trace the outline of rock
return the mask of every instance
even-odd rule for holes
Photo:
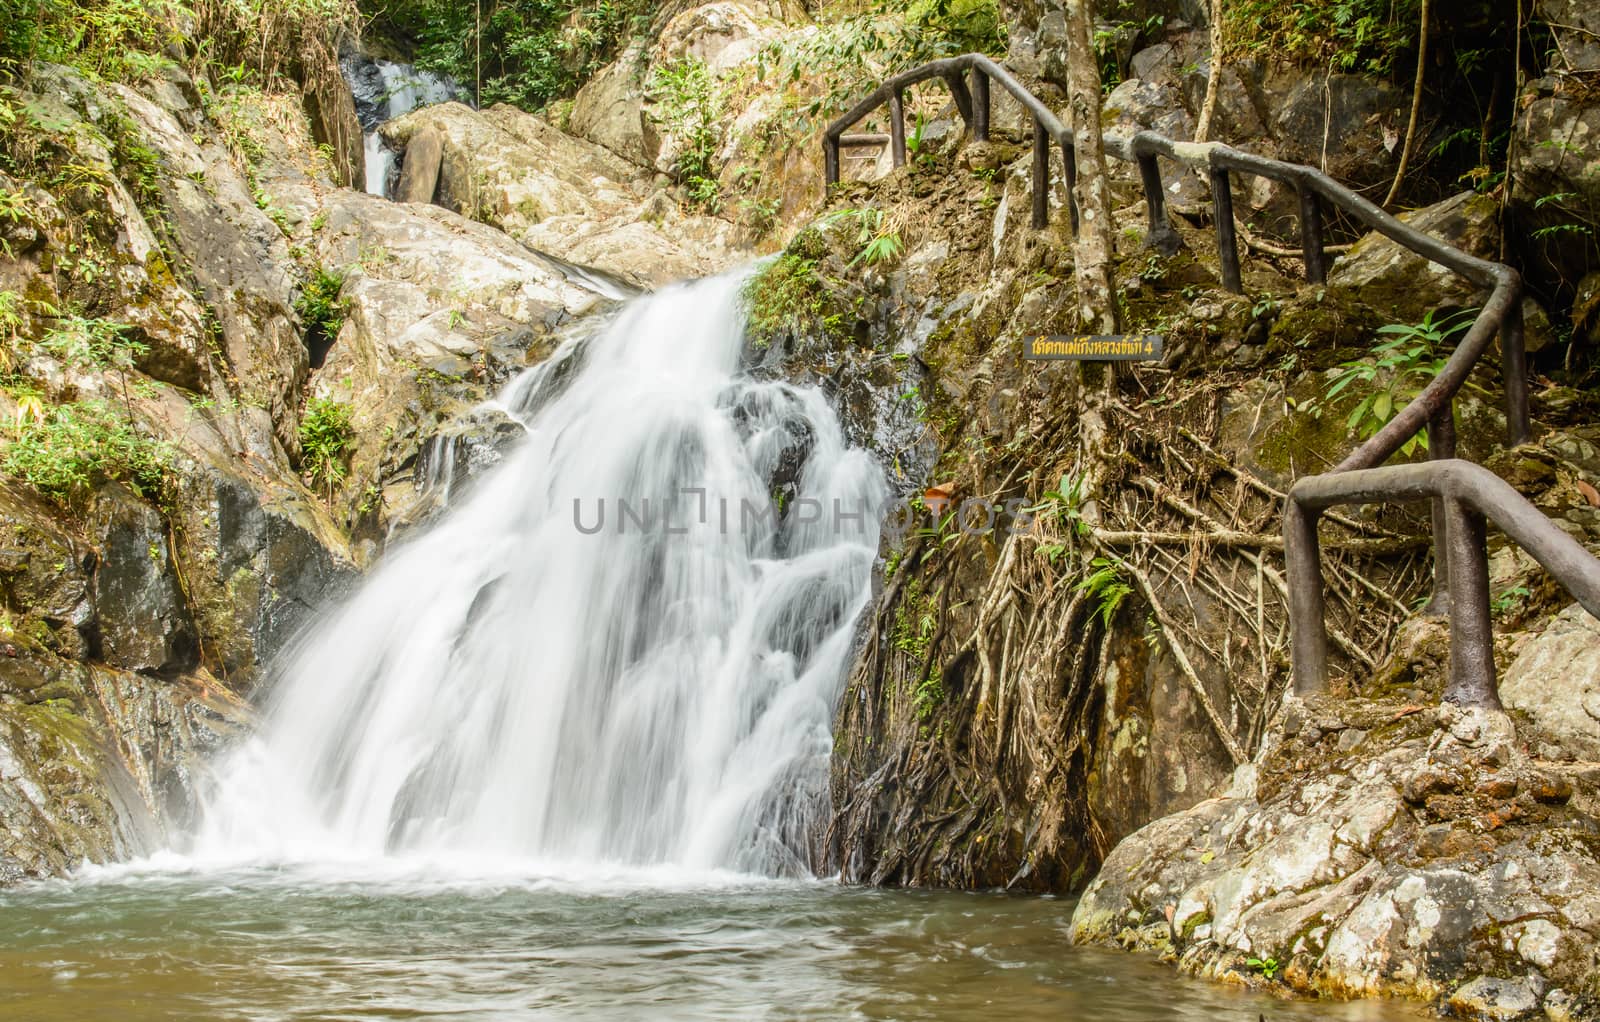
[[[1074,912],[1070,935],[1075,942],[1149,947],[1171,911],[1170,950],[1185,970],[1212,975],[1242,954],[1296,963],[1281,975],[1294,989],[1325,994],[1446,999],[1453,1010],[1514,1019],[1537,1009],[1545,987],[1589,983],[1600,966],[1589,947],[1600,920],[1600,860],[1585,836],[1586,818],[1561,812],[1519,824],[1517,812],[1491,824],[1465,817],[1464,798],[1437,794],[1453,789],[1481,794],[1506,779],[1538,776],[1515,745],[1504,741],[1510,724],[1502,714],[1446,712],[1437,728],[1419,715],[1394,718],[1395,702],[1364,709],[1345,703],[1346,716],[1323,727],[1318,714],[1332,703],[1319,700],[1302,716],[1320,721],[1316,731],[1347,730],[1358,720],[1392,722],[1372,729],[1360,746],[1332,761],[1313,759],[1321,748],[1304,727],[1267,736],[1255,798],[1216,798],[1150,824],[1124,839],[1110,854]],[[1426,822],[1440,798],[1453,799],[1442,822]],[[1491,751],[1507,760],[1486,766],[1481,760]]]
[[[108,862],[158,851],[190,824],[201,760],[240,733],[250,716],[243,704],[202,677],[162,680],[64,661],[42,650],[24,649],[17,656],[0,658],[0,886],[26,878],[62,876],[85,861]]]
[[[255,420],[259,436],[251,445],[269,457],[270,436],[287,452],[298,451],[299,389],[309,369],[309,356],[293,304],[294,282],[287,269],[293,265],[284,233],[258,206],[253,186],[240,175],[219,139],[186,130],[175,113],[124,87],[116,89],[151,146],[160,151],[169,174],[161,181],[175,242],[221,335],[221,349],[244,403],[261,411]],[[206,330],[196,330],[195,339],[205,357]],[[310,152],[309,136],[301,144]]]
[[[655,46],[653,64],[657,66],[688,57],[702,61],[715,73],[730,70],[750,60],[767,40],[776,35],[781,26],[763,12],[736,0],[718,0],[704,5],[691,7],[674,16],[663,28]]]
[[[1284,69],[1275,71],[1264,78],[1262,109],[1272,112],[1268,128],[1280,159],[1323,167],[1327,173],[1351,188],[1389,181],[1399,152],[1386,141],[1389,134],[1404,130],[1410,94],[1385,81],[1356,74],[1309,75]]]
[[[1457,274],[1374,232],[1363,236],[1350,251],[1334,262],[1328,284],[1358,293],[1364,302],[1404,323],[1418,322],[1430,310],[1442,307],[1467,307],[1477,304],[1478,288]],[[1498,245],[1498,208],[1494,198],[1467,191],[1399,218],[1424,234],[1439,238],[1472,255],[1493,259]]]
[[[169,674],[192,668],[198,662],[195,625],[185,603],[168,544],[166,525],[156,511],[119,485],[109,485],[96,494],[90,526],[97,540],[98,562],[93,576],[92,593],[95,611],[95,653],[108,664],[132,671]]]
[[[406,203],[432,203],[438,190],[443,152],[443,139],[437,129],[431,127],[415,132],[406,151],[406,158],[394,196],[395,201]]]
[[[180,554],[201,630],[208,664],[232,685],[243,690],[253,682],[259,669],[286,646],[313,615],[325,609],[354,576],[351,553],[324,511],[308,500],[299,487],[238,471],[213,455],[188,461],[182,465],[177,518],[183,537]]]
[[[1549,28],[1555,43],[1555,58],[1552,62],[1565,72],[1576,73],[1600,71],[1600,12],[1594,5],[1583,0],[1535,0],[1533,15]]]
[[[82,633],[91,630],[94,614],[90,589],[94,559],[88,543],[64,529],[48,508],[6,487],[0,487],[0,593],[6,609],[21,619],[12,621],[11,631],[30,635],[71,660],[86,657],[89,649]]]
[[[653,166],[656,154],[648,144],[645,129],[644,97],[637,70],[640,54],[631,49],[592,78],[577,93],[567,126],[572,134],[601,146],[620,157],[641,167]]]
[[[1600,221],[1600,104],[1592,101],[1578,77],[1537,79],[1522,93],[1515,133],[1515,163],[1507,229],[1510,240],[1521,252],[1531,278],[1563,290],[1594,268],[1595,239],[1572,231],[1572,227]],[[1552,244],[1539,238],[1539,231],[1559,231],[1560,243]],[[1587,7],[1582,2],[1565,5],[1574,8]]]
[[[1542,633],[1525,644],[1500,681],[1500,696],[1507,708],[1523,712],[1558,745],[1588,760],[1600,759],[1600,623],[1574,603],[1555,616]]]
[[[1479,977],[1463,985],[1450,996],[1447,1004],[1457,1014],[1471,1018],[1490,1020],[1514,1020],[1530,1014],[1539,1007],[1539,995],[1526,980],[1511,980],[1488,977]]]

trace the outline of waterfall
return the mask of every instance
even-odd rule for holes
[[[396,165],[396,155],[383,140],[377,129],[386,121],[402,116],[422,106],[455,100],[466,102],[469,98],[467,91],[451,78],[418,69],[413,66],[384,60],[372,60],[359,53],[352,53],[341,59],[341,69],[351,89],[364,137],[366,176],[365,189],[369,194],[389,196]]]
[[[683,285],[632,301],[603,329],[565,344],[549,361],[512,382],[499,399],[528,428],[525,440],[424,534],[393,550],[346,604],[327,615],[280,665],[261,731],[218,764],[194,847],[198,857],[279,861],[418,855],[428,859],[507,857],[559,864],[662,865],[786,875],[807,874],[825,804],[832,715],[847,667],[855,620],[868,598],[879,527],[875,509],[886,496],[882,470],[864,451],[848,448],[833,410],[818,390],[742,377],[741,273]]]

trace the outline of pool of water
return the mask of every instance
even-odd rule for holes
[[[402,1019],[669,1019],[1064,1020],[1386,1020],[1419,1018],[1397,1004],[1304,1004],[1190,980],[1147,958],[1067,946],[1071,903],[1048,898],[852,889],[828,883],[770,882],[735,876],[563,871],[564,879],[528,870],[439,871],[424,864],[356,864],[337,867],[199,868],[180,863],[89,871],[79,878],[0,891],[0,1018],[33,1022],[166,1019],[337,1020]]]

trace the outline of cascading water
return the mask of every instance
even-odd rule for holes
[[[591,340],[571,340],[550,361],[513,382],[501,399],[528,427],[527,439],[432,530],[393,552],[345,606],[325,619],[284,664],[261,732],[221,763],[194,850],[200,858],[291,860],[415,855],[428,859],[508,857],[558,864],[648,864],[804,875],[825,795],[833,707],[845,672],[854,620],[868,597],[884,483],[881,470],[864,451],[847,449],[833,410],[818,391],[738,376],[743,334],[738,274],[671,288],[633,302]],[[781,515],[773,487],[792,492]]]
[[[396,155],[384,142],[377,129],[385,121],[402,116],[422,106],[454,100],[468,102],[469,93],[451,78],[420,70],[410,65],[366,58],[358,53],[351,53],[340,64],[354,97],[357,113],[364,135],[366,177],[365,190],[371,194],[388,197],[396,164]]]

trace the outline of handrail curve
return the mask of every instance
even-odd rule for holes
[[[1476,257],[1408,225],[1316,168],[1255,155],[1217,142],[1179,142],[1148,130],[1102,140],[1108,156],[1138,165],[1149,221],[1145,244],[1170,253],[1177,250],[1178,237],[1168,221],[1159,159],[1208,175],[1223,287],[1243,294],[1232,200],[1232,174],[1250,174],[1290,185],[1298,194],[1303,262],[1309,282],[1324,283],[1327,271],[1322,209],[1331,205],[1365,227],[1489,291],[1476,317],[1440,371],[1412,401],[1329,472],[1298,479],[1286,500],[1284,523],[1295,688],[1302,694],[1326,687],[1327,647],[1324,598],[1316,528],[1322,510],[1335,503],[1433,501],[1435,609],[1451,611],[1451,681],[1445,697],[1457,702],[1497,706],[1488,605],[1484,521],[1487,515],[1557,577],[1590,613],[1600,619],[1600,562],[1488,469],[1456,459],[1454,398],[1497,337],[1500,343],[1509,448],[1531,439],[1520,275],[1510,266]],[[932,61],[894,75],[827,126],[822,139],[827,186],[839,183],[841,147],[883,143],[883,135],[851,136],[845,133],[880,106],[889,106],[891,152],[895,167],[906,165],[904,90],[923,81],[942,79],[974,140],[989,139],[990,85],[998,82],[1033,119],[1032,224],[1036,230],[1049,224],[1050,145],[1061,149],[1071,226],[1077,230],[1075,137],[1070,129],[1004,67],[981,53]],[[1422,430],[1427,432],[1431,460],[1424,464],[1381,467]]]

